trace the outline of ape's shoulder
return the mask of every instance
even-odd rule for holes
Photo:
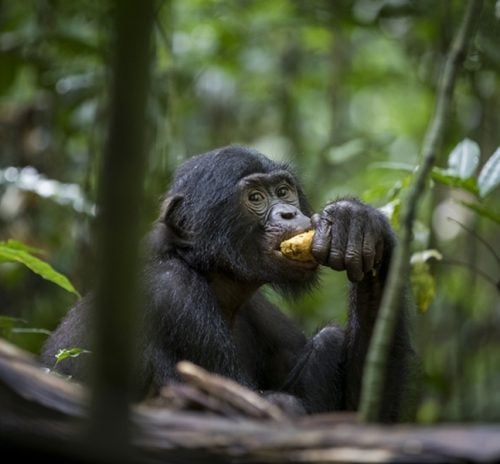
[[[165,298],[170,299],[181,296],[185,298],[194,293],[198,294],[200,289],[208,285],[206,280],[201,274],[191,267],[181,259],[177,258],[159,258],[150,261],[145,265],[142,273],[144,290],[147,296],[164,300]]]

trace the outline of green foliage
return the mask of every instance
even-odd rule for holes
[[[438,421],[440,413],[440,406],[438,400],[429,398],[422,402],[422,403],[419,407],[417,414],[417,421],[422,424],[430,424],[435,423]]]
[[[483,206],[477,203],[472,203],[464,201],[459,202],[468,208],[469,208],[475,212],[479,215],[492,221],[500,225],[500,213],[495,212],[490,208]]]
[[[396,229],[399,225],[399,207],[419,160],[419,148],[431,114],[443,51],[451,31],[442,24],[456,24],[466,2],[407,1],[295,2],[276,0],[257,2],[181,0],[158,3],[152,53],[152,85],[148,111],[149,167],[145,184],[144,227],[157,217],[158,200],[167,187],[172,170],[187,156],[230,143],[245,143],[294,165],[317,212],[328,201],[344,195],[356,195],[385,211]],[[108,2],[89,0],[50,2],[5,0],[2,4],[0,45],[0,241],[12,237],[51,252],[47,259],[79,289],[89,288],[91,280],[90,222],[107,117],[110,51]],[[420,419],[425,422],[453,418],[500,418],[500,378],[490,373],[500,371],[500,328],[497,323],[498,291],[473,271],[477,268],[498,281],[498,267],[491,253],[460,227],[446,240],[440,235],[442,224],[436,218],[440,213],[460,221],[498,250],[499,200],[498,102],[500,98],[500,31],[493,1],[487,1],[475,47],[471,49],[455,91],[454,110],[450,113],[446,136],[427,196],[420,206],[415,229],[414,252],[436,248],[444,259],[415,265],[412,276],[423,309],[432,298],[432,310],[417,313],[415,341],[427,371]],[[58,286],[45,284],[22,263],[23,267],[6,263],[0,267],[1,315],[0,325],[13,336],[29,327],[54,328],[77,294],[60,291]],[[311,334],[325,322],[345,322],[347,285],[345,275],[323,270],[318,290],[297,301],[278,301]],[[8,246],[8,261],[37,260],[38,250]],[[29,349],[36,352],[41,336],[36,332]],[[450,258],[466,264],[450,268]],[[19,180],[34,167],[38,173]],[[443,203],[458,206],[452,209],[439,209]],[[28,333],[16,341],[26,343]]]
[[[401,198],[396,198],[378,209],[383,212],[387,217],[395,230],[399,229],[400,222],[399,220],[401,208]]]
[[[68,348],[60,349],[55,355],[56,360],[54,366],[54,368],[58,364],[66,359],[71,358],[76,358],[82,355],[83,354],[88,354],[92,353],[88,350],[74,347],[72,348]]]
[[[54,283],[65,290],[78,296],[80,296],[67,277],[54,270],[51,265],[32,255],[32,253],[40,253],[40,251],[14,240],[9,240],[5,242],[0,242],[0,262],[17,262],[23,264],[35,273],[39,275],[43,278]]]
[[[480,157],[480,146],[475,142],[466,138],[455,147],[451,152],[448,158],[448,169],[444,170],[435,167],[432,173],[432,178],[436,181],[449,186],[462,188],[481,198],[485,198],[490,193],[500,184],[500,147],[496,150],[486,162],[476,178],[475,176]]]
[[[20,324],[24,324],[27,322],[26,321],[19,318],[12,317],[6,316],[0,316],[0,333],[2,333],[2,336],[7,336],[11,331],[14,326]]]
[[[477,185],[477,181],[474,177],[462,178],[455,174],[450,174],[449,170],[446,170],[438,168],[433,168],[432,173],[432,179],[435,181],[448,186],[453,187],[461,188],[470,192],[476,195],[480,192]]]
[[[479,200],[475,202],[467,201],[460,201],[461,204],[470,209],[482,217],[487,218],[500,225],[500,213],[492,206],[490,207],[480,202],[500,185],[500,147],[488,158],[477,176],[476,171],[479,162],[480,154],[480,149],[477,143],[469,139],[463,139],[451,152],[448,158],[448,169],[434,168],[432,172],[432,180],[448,186],[462,189],[472,194]]]
[[[479,163],[480,155],[480,147],[476,142],[466,138],[455,147],[451,152],[448,158],[448,171],[450,175],[463,179],[467,179],[473,176]]]
[[[484,198],[487,195],[500,185],[500,146],[492,155],[485,164],[480,173],[478,179],[480,196]]]
[[[431,272],[430,266],[428,262],[431,259],[442,260],[442,255],[436,250],[426,250],[422,252],[414,253],[411,258],[411,277],[410,279],[414,297],[419,311],[424,312],[429,308],[435,297],[436,293],[436,282],[434,277]]]
[[[47,336],[52,332],[42,328],[25,327],[27,323],[25,320],[18,318],[6,316],[0,316],[0,335],[5,338],[11,340],[13,339],[13,335],[18,334],[31,334]]]

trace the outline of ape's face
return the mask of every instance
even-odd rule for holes
[[[281,242],[293,236],[311,229],[311,219],[301,211],[300,199],[297,186],[292,175],[287,170],[278,170],[270,173],[257,173],[244,177],[238,184],[241,201],[241,206],[250,220],[258,223],[261,236],[256,241],[259,248],[256,252],[261,263],[262,270],[270,271],[274,276],[273,281],[292,280],[307,278],[316,268],[318,264],[314,261],[303,262],[288,259],[279,251]]]

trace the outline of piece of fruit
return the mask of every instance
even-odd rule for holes
[[[311,251],[312,243],[312,239],[314,234],[314,230],[311,230],[304,233],[299,234],[284,241],[280,245],[280,250],[283,255],[288,258],[293,260],[306,262],[309,261],[315,261]]]

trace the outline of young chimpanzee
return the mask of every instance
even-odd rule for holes
[[[286,165],[274,162],[254,150],[236,146],[230,146],[193,157],[179,168],[164,202],[160,216],[147,238],[143,276],[144,292],[142,312],[144,323],[140,338],[140,359],[135,376],[144,395],[176,379],[176,362],[188,360],[212,372],[224,375],[262,393],[296,413],[309,413],[357,408],[364,362],[381,298],[395,239],[388,221],[379,211],[355,199],[343,199],[327,204],[321,213],[313,215],[298,180]],[[346,270],[351,283],[349,319],[345,330],[335,326],[327,326],[309,340],[279,309],[265,299],[259,289],[267,283],[288,296],[309,290],[315,282],[318,263],[338,271]],[[401,301],[401,312],[393,344],[383,407],[385,419],[398,419],[409,363],[412,354],[404,315],[407,303]],[[44,362],[51,366],[57,349],[73,347],[89,348],[90,330],[88,322],[92,297],[87,295],[70,311],[46,343],[42,355]],[[311,228],[315,230],[312,247],[314,261],[302,262],[285,258],[278,249],[282,241]],[[61,371],[85,381],[85,357],[61,362]]]

